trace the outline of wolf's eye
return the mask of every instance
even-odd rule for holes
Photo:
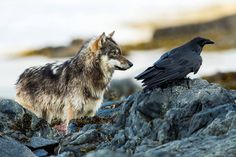
[[[115,55],[119,55],[119,50],[118,49],[114,49],[113,51],[112,49],[112,54]]]

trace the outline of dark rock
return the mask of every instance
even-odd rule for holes
[[[114,113],[115,112],[109,112],[111,113],[106,115],[106,117],[104,114],[100,114],[103,116],[99,117],[98,116],[90,117],[83,117],[79,119],[75,119],[71,120],[68,127],[68,131],[69,133],[73,133],[79,131],[79,130],[83,131],[87,131],[88,130],[97,128],[98,126],[106,123],[110,123],[112,122],[112,118],[110,117],[108,117]],[[102,111],[101,113],[103,113]]]
[[[46,121],[37,117],[37,116],[25,109],[20,105],[14,101],[12,100],[5,99],[1,99],[0,102],[0,129],[5,138],[6,137],[7,137],[12,141],[16,140],[25,145],[35,152],[38,156],[46,156],[44,151],[39,149],[44,148],[48,155],[54,154],[54,149],[58,144],[58,142],[51,139],[58,139],[61,137],[57,132],[56,130],[52,129]],[[45,139],[48,138],[50,139]]]
[[[96,114],[98,116],[104,118],[110,118],[114,116],[120,109],[121,105],[122,105],[123,101],[107,101],[109,102],[104,102],[99,109]]]
[[[76,126],[75,132],[67,135],[61,138],[57,148],[57,142],[37,137],[42,133],[36,124],[40,123],[39,128],[45,128],[51,131],[46,131],[52,137],[56,134],[47,124],[36,117],[31,113],[23,109],[16,104],[12,107],[3,104],[0,108],[0,128],[4,134],[27,144],[32,150],[37,149],[44,149],[50,155],[57,155],[63,157],[75,156],[98,157],[102,156],[107,157],[119,156],[148,157],[158,156],[159,157],[218,156],[225,156],[225,154],[230,157],[236,155],[236,107],[234,93],[221,87],[217,84],[213,84],[201,79],[189,80],[190,89],[184,81],[176,85],[160,89],[158,88],[152,91],[142,92],[136,93],[121,101],[105,102],[95,117],[91,118],[87,117],[72,121]],[[7,104],[16,103],[9,100]],[[17,126],[13,127],[11,126],[17,122]],[[44,138],[49,137],[44,134]]]
[[[39,157],[46,157],[48,154],[48,152],[43,149],[40,149],[33,151],[36,156]]]
[[[114,105],[115,110],[111,117],[113,122],[98,125],[90,124],[84,125],[79,132],[68,136],[61,144],[62,147],[61,152],[70,151],[74,152],[76,156],[81,156],[92,150],[101,150],[106,149],[114,151],[117,153],[122,153],[139,157],[144,156],[148,157],[155,156],[182,156],[183,154],[186,156],[198,155],[198,150],[203,157],[205,152],[201,150],[201,144],[207,150],[209,141],[213,153],[214,147],[224,147],[220,150],[229,150],[229,156],[234,156],[234,142],[228,141],[236,127],[236,107],[232,93],[216,84],[212,84],[200,79],[195,79],[189,81],[190,90],[185,82],[181,82],[177,85],[163,89],[156,89],[152,91],[137,93],[124,100],[120,105]],[[223,139],[232,144],[232,146],[221,144]],[[91,154],[94,155],[99,155],[98,151]],[[104,104],[104,108],[109,107],[109,102],[108,105]],[[83,151],[85,147],[90,149]],[[184,148],[179,150],[178,146]]]
[[[40,137],[32,137],[29,142],[26,143],[27,146],[33,149],[34,149],[48,148],[49,146],[49,148],[56,147],[58,145],[58,141],[54,140],[47,139]]]
[[[234,99],[236,100],[236,90],[230,90],[231,93]]]
[[[72,134],[74,135],[71,137],[72,142],[71,140],[70,143],[72,145],[79,145],[81,144],[93,142],[95,140],[99,138],[99,134],[97,130],[93,129],[89,130],[87,130],[87,131],[83,133],[82,131],[76,134]]]
[[[56,130],[52,129],[49,125],[45,120],[39,118],[31,112],[25,109],[15,101],[7,99],[0,99],[0,130],[3,132],[8,134],[8,135],[16,138],[21,137],[26,136],[24,137],[40,136],[46,138],[60,138],[59,134],[57,134]]]
[[[158,147],[151,149],[144,153],[145,155],[154,156],[161,153],[166,152],[173,154],[178,157],[187,157],[212,156],[223,156],[232,157],[236,155],[236,135],[234,130],[234,132],[230,132],[224,136],[220,137],[216,136],[211,136],[201,137],[203,136],[194,137],[194,136],[180,140],[174,141]]]
[[[70,121],[68,125],[67,130],[68,134],[71,134],[77,132],[79,129],[79,127],[76,120],[74,119]]]
[[[6,115],[7,116],[11,119],[16,119],[14,118],[22,117],[22,116],[24,113],[24,109],[17,103],[9,99],[0,99],[0,111],[1,113]]]
[[[23,145],[18,142],[11,139],[6,139],[2,137],[0,137],[0,156],[3,157],[36,157],[30,150],[30,149]]]
[[[61,142],[61,147],[60,152],[72,152],[74,153],[76,157],[78,156],[78,157],[83,155],[88,152],[96,149],[99,144],[99,142],[104,140],[100,135],[99,131],[96,129],[92,129],[84,131],[82,130],[79,132],[75,133],[68,137],[64,139],[62,143]]]

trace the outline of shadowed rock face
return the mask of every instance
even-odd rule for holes
[[[168,87],[162,90],[158,88],[152,91],[146,92],[139,92],[130,96],[124,100],[111,103],[105,103],[98,112],[98,117],[94,120],[86,118],[86,122],[81,125],[79,131],[61,138],[60,146],[54,150],[54,154],[60,153],[62,157],[71,156],[102,157],[114,157],[129,156],[139,157],[166,156],[170,157],[209,156],[235,156],[236,154],[236,108],[235,99],[232,93],[216,84],[211,84],[204,80],[198,79],[189,81],[190,89],[184,81],[172,87]],[[19,113],[23,112],[18,106],[14,112]],[[7,111],[0,107],[0,113]],[[99,121],[99,117],[104,119]],[[111,120],[103,120],[107,118]]]

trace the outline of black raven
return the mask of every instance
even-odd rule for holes
[[[140,81],[141,79],[144,87],[144,90],[148,89],[152,89],[157,87],[161,87],[166,84],[185,78],[188,74],[192,72],[195,74],[197,73],[202,63],[202,59],[200,55],[204,45],[209,44],[214,44],[214,42],[208,39],[206,39],[201,37],[197,37],[179,47],[172,49],[172,50],[165,53],[160,57],[160,59],[155,62],[154,65],[148,68],[143,72],[134,78]]]

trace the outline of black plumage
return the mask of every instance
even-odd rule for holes
[[[158,87],[160,87],[171,82],[185,78],[188,74],[192,72],[195,74],[197,73],[202,63],[202,59],[200,55],[204,45],[209,44],[214,44],[214,42],[208,39],[206,39],[201,37],[197,37],[179,47],[175,48],[168,52],[167,52],[160,57],[160,59],[155,62],[154,65],[148,68],[143,72],[134,78],[138,80],[142,80],[143,85],[145,90],[146,89],[152,89]]]

